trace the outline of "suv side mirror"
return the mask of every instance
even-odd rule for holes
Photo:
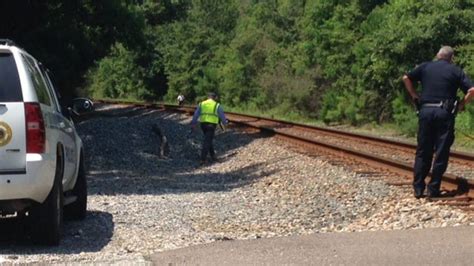
[[[90,112],[94,110],[94,106],[93,102],[89,99],[85,98],[76,98],[72,100],[72,107],[69,108],[71,112],[75,114],[75,115],[79,115],[84,114]]]

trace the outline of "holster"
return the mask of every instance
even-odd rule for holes
[[[445,100],[443,102],[441,107],[445,110],[453,114],[454,115],[456,115],[458,111],[459,99],[460,98],[455,98],[457,99]]]
[[[416,114],[418,115],[420,111],[421,107],[421,103],[420,103],[419,99],[414,99],[414,102],[413,100],[416,110]]]

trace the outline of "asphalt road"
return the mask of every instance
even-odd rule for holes
[[[154,254],[150,258],[155,265],[474,265],[474,225],[465,227],[458,227],[414,230],[347,233],[331,233],[310,235],[239,241],[223,241]]]

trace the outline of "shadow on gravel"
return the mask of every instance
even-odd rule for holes
[[[112,215],[105,212],[89,211],[85,219],[81,221],[71,221],[65,220],[64,225],[63,237],[59,246],[43,246],[33,244],[29,234],[30,230],[28,225],[25,219],[8,219],[0,220],[0,255],[25,255],[48,254],[78,254],[82,252],[98,252],[110,242],[114,231],[114,224]]]
[[[225,173],[182,174],[178,173],[176,174],[170,173],[166,176],[137,177],[125,176],[121,176],[121,172],[97,172],[89,175],[89,194],[107,195],[130,194],[148,194],[155,195],[171,193],[175,194],[195,192],[228,191],[232,189],[250,184],[261,178],[274,174],[274,171],[259,171],[264,164],[254,164],[239,170]]]
[[[212,171],[212,165],[206,165],[199,169],[199,158],[202,134],[200,130],[191,131],[190,122],[190,117],[157,110],[150,110],[134,107],[129,107],[116,110],[100,111],[91,118],[75,125],[84,143],[88,170],[89,194],[103,194],[107,195],[124,194],[148,194],[181,193],[200,191],[224,191],[249,184],[272,173],[265,170],[265,165],[259,164],[249,164],[243,168],[223,173]],[[225,131],[217,128],[214,145],[219,160],[217,164],[230,160],[239,153],[238,149],[247,145],[256,139],[271,137],[271,135],[262,133],[243,133],[231,128]],[[160,139],[154,132],[153,127],[158,127],[168,141],[169,153],[165,159],[160,156]]]

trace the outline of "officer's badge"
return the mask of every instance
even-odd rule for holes
[[[0,147],[7,145],[11,140],[12,136],[12,131],[10,126],[6,123],[2,121],[0,121]]]

